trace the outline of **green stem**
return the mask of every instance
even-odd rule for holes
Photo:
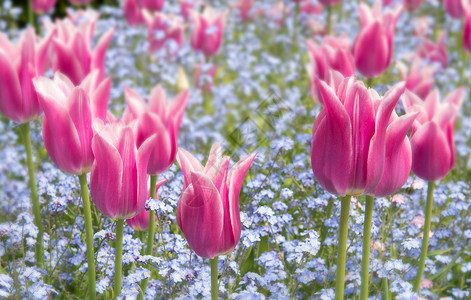
[[[89,298],[90,299],[96,299],[96,288],[95,265],[94,250],[92,221],[90,205],[89,194],[86,174],[81,174],[83,175],[79,175],[79,179],[81,188],[81,191],[83,202],[86,235],[87,254],[88,272]]]
[[[37,240],[35,251],[35,255],[37,263],[39,268],[42,268],[43,264],[44,255],[43,254],[44,249],[43,242],[43,238],[44,230],[41,221],[40,208],[35,178],[34,172],[34,168],[32,156],[32,151],[30,131],[30,123],[25,123],[21,125],[21,129],[22,135],[27,157],[27,163],[29,179],[29,185],[32,204],[33,208],[34,222],[38,229]]]
[[[374,201],[374,196],[367,195],[366,197],[365,216],[364,220],[363,239],[362,258],[361,281],[360,296],[360,300],[364,300],[368,298],[369,273],[369,265],[370,245],[371,229],[372,217]]]
[[[340,197],[341,203],[341,207],[340,224],[338,238],[338,251],[337,264],[336,287],[336,300],[344,300],[344,291],[346,260],[347,250],[348,228],[348,223],[350,208],[351,196],[346,196],[344,197]]]
[[[150,210],[149,215],[149,223],[147,245],[145,255],[151,255],[153,248],[153,244],[155,237],[155,212],[154,210]],[[150,197],[155,200],[156,192],[156,187],[157,175],[151,175],[150,192]],[[143,299],[145,294],[146,288],[150,279],[150,277],[145,279],[144,280],[141,285],[141,291],[138,296],[139,300]]]
[[[217,300],[218,298],[218,257],[216,256],[212,259],[210,259],[211,273],[211,299],[213,300]]]
[[[389,287],[388,280],[387,278],[383,278],[382,283],[383,292],[382,296],[382,300],[388,300],[390,299],[389,294]]]
[[[421,252],[419,266],[416,279],[414,285],[413,291],[417,293],[419,292],[420,283],[421,283],[424,270],[428,247],[430,227],[431,227],[431,220],[433,201],[434,182],[429,180],[428,184],[427,199],[425,215],[425,219],[423,237]]]
[[[27,9],[28,19],[29,25],[33,27],[36,31],[37,29],[37,27],[34,16],[34,12],[32,6],[32,1],[34,0],[27,0]]]
[[[330,35],[331,34],[332,26],[332,10],[333,10],[331,5],[327,5],[327,22],[326,31],[326,35]]]
[[[367,78],[367,82],[366,83],[368,88],[373,88],[374,82],[374,78]]]
[[[118,297],[121,293],[122,270],[122,257],[123,235],[123,230],[124,220],[117,220],[116,223],[116,228],[115,255],[115,259],[114,290],[114,297]]]

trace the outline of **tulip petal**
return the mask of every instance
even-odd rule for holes
[[[98,132],[93,136],[92,147],[95,158],[91,173],[90,184],[91,195],[94,202],[98,209],[106,216],[112,219],[116,219],[117,213],[121,209],[117,200],[121,198],[123,167],[123,163],[120,155],[117,149],[111,144]]]
[[[405,88],[405,84],[401,82],[392,87],[385,95],[378,108],[376,116],[375,133],[371,140],[368,157],[367,169],[367,177],[365,190],[368,194],[378,185],[384,172],[385,154],[386,147],[385,146],[386,132],[389,121],[400,97],[404,92]]]
[[[204,168],[200,162],[189,152],[182,148],[179,148],[176,158],[179,164],[184,176],[184,185],[183,189],[186,189],[187,186],[191,184],[190,176],[191,172],[204,172]]]
[[[0,111],[8,118],[17,122],[22,122],[21,108],[20,103],[21,103],[22,95],[20,83],[16,72],[13,66],[11,61],[5,52],[0,48]]]
[[[131,127],[125,127],[119,137],[118,146],[117,148],[122,160],[123,168],[122,185],[121,196],[119,199],[118,204],[121,213],[116,217],[119,219],[128,219],[132,213],[136,211],[136,202],[129,200],[134,199],[138,199],[139,191],[139,177],[136,156],[137,149],[134,140],[132,129]]]
[[[335,94],[331,87],[327,86],[324,82],[317,80],[317,85],[325,107],[314,123],[311,156],[311,162],[314,175],[318,182],[329,192],[340,195],[345,195],[353,162],[352,161],[352,138],[351,134],[352,130],[350,119],[345,109],[339,99]]]
[[[165,121],[167,117],[167,102],[165,93],[163,89],[160,85],[157,85],[157,86],[153,88],[149,97],[149,111],[156,114],[160,117],[162,121]]]
[[[191,180],[192,184],[186,188],[182,194],[178,204],[179,218],[179,225],[187,240],[189,245],[195,252],[198,255],[205,258],[213,258],[216,253],[220,241],[223,228],[223,220],[224,216],[222,202],[218,192],[211,180],[203,174],[198,172],[191,172]]]
[[[64,44],[56,39],[54,39],[52,43],[54,48],[55,55],[56,61],[55,59],[54,69],[59,70],[63,73],[76,85],[80,84],[80,83],[85,76],[84,66],[77,58],[76,54]]]
[[[397,119],[388,126],[386,137],[385,165],[383,175],[380,182],[374,190],[374,195],[377,197],[383,197],[391,194],[404,185],[408,178],[411,170],[412,159],[411,146],[407,134],[418,113],[413,114],[407,114]]]
[[[123,120],[125,124],[129,124],[131,121],[136,119],[142,114],[146,111],[146,103],[138,93],[132,89],[125,86],[124,91],[124,92],[126,103],[127,104],[126,109],[124,113]]]
[[[97,44],[93,52],[93,54],[91,60],[91,69],[99,69],[100,72],[99,77],[100,79],[104,77],[104,61],[107,48],[113,36],[115,29],[115,27],[113,27],[107,31],[100,39]]]

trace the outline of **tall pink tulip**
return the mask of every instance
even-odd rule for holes
[[[236,8],[238,10],[239,14],[239,18],[243,21],[247,21],[250,17],[250,13],[253,7],[254,1],[255,0],[240,0],[233,4],[232,3],[232,7]]]
[[[428,181],[433,181],[441,179],[453,168],[454,162],[454,143],[453,139],[454,127],[455,122],[464,98],[464,88],[462,87],[449,94],[441,103],[438,90],[435,90],[429,94],[425,100],[421,100],[418,96],[410,92],[406,92],[403,103],[407,112],[420,112],[413,125],[413,131],[410,139],[411,141],[413,158],[412,163],[412,171],[419,177]]]
[[[44,111],[43,126],[43,138],[46,149],[53,162],[61,169],[69,173],[80,175],[89,172],[92,166],[94,158],[91,145],[93,135],[92,122],[94,118],[105,120],[107,112],[107,105],[111,82],[109,78],[101,82],[98,79],[97,70],[85,78],[80,85],[76,86],[63,74],[56,72],[53,80],[43,77],[33,79],[34,85],[39,96],[40,102]]]
[[[446,68],[448,59],[446,47],[445,43],[446,33],[444,30],[437,39],[439,40],[435,43],[434,41],[428,39],[424,39],[423,43],[418,47],[417,52],[420,57],[430,60],[430,61],[439,62],[443,68]]]
[[[463,44],[464,49],[468,52],[471,52],[471,10],[467,12],[466,16],[463,30],[463,34],[462,38]]]
[[[148,229],[149,227],[149,219],[150,211],[146,209],[144,209],[134,217],[126,220],[127,224],[135,230],[138,231],[144,231]],[[156,187],[156,191],[168,180],[164,178],[158,181],[157,182]],[[158,195],[156,192],[156,199],[158,199]],[[156,218],[155,214],[153,218]],[[149,193],[148,195],[147,199],[148,197],[149,199]]]
[[[354,42],[353,49],[352,49],[358,71],[363,75],[370,78],[378,76],[389,67],[392,55],[393,47],[393,40],[394,32],[397,20],[402,10],[402,6],[399,6],[392,10],[385,13],[381,13],[381,2],[378,0],[375,4],[373,9],[362,2],[359,7],[359,11],[361,23],[361,29]]]
[[[157,175],[162,173],[173,164],[177,151],[177,144],[179,129],[188,100],[188,91],[185,91],[176,96],[174,100],[167,102],[166,96],[164,91],[161,86],[156,86],[152,91],[147,104],[135,91],[128,88],[125,89],[125,96],[127,104],[123,119],[127,124],[137,119],[134,129],[134,134],[138,148],[150,138],[156,135],[151,153],[147,169],[148,175]]]
[[[209,57],[215,55],[219,49],[222,41],[223,32],[225,27],[226,19],[228,11],[216,13],[211,7],[207,6],[202,14],[194,10],[191,11],[191,14],[193,26],[190,39],[193,50],[202,51],[206,57]]]
[[[146,171],[151,145],[151,138],[139,148],[136,145],[132,127],[118,119],[111,123],[106,125],[100,120],[96,120],[93,125],[95,132],[92,142],[92,148],[95,159],[91,172],[90,185],[91,193],[93,201],[98,209],[106,216],[112,219],[119,220],[129,219],[137,215],[144,208],[148,193]]]
[[[4,34],[0,32],[0,112],[13,121],[21,123],[26,123],[38,117],[42,111],[32,81],[34,77],[43,75],[44,71],[44,66],[47,59],[46,55],[50,40],[52,35],[50,34],[40,42],[36,44],[37,38],[32,28],[27,28],[22,34],[16,45],[10,42]]]
[[[445,10],[452,18],[458,19],[463,17],[464,15],[464,9],[463,2],[469,0],[442,0]]]
[[[425,98],[431,91],[433,87],[434,83],[434,74],[437,69],[437,66],[428,64],[424,65],[419,57],[416,57],[412,60],[410,68],[404,63],[400,62],[397,63],[397,66],[400,71],[402,79],[406,84],[406,89],[418,95],[421,99],[425,99]]]
[[[34,11],[35,12],[39,14],[43,13],[47,13],[51,11],[54,7],[56,3],[56,0],[32,0],[32,7]]]
[[[184,29],[185,27],[182,21],[179,17],[172,15],[168,15],[158,12],[152,15],[147,10],[143,14],[145,20],[148,28],[148,32],[149,52],[154,52],[160,50],[164,46],[167,41],[172,40],[180,47],[183,45],[184,39]]]
[[[308,73],[310,77],[310,86],[311,94],[315,99],[319,98],[316,87],[315,80],[317,78],[326,81],[332,70],[340,72],[344,77],[348,77],[354,75],[355,68],[354,59],[350,51],[350,47],[348,39],[345,35],[338,38],[330,36],[326,36],[323,41],[322,45],[318,45],[313,41],[309,40],[306,42],[309,50],[310,63],[307,67]]]
[[[124,16],[127,22],[132,26],[137,25],[144,23],[144,18],[140,7],[138,4],[138,0],[124,0],[123,3],[123,10]]]
[[[252,154],[244,157],[229,170],[230,158],[222,156],[222,147],[218,144],[213,144],[207,163],[204,167],[188,152],[180,147],[177,158],[184,176],[184,187],[178,204],[177,213],[178,223],[189,245],[199,256],[211,259],[216,256],[231,253],[240,239],[241,229],[239,206],[239,194],[247,171],[257,154]]]
[[[331,193],[339,195],[356,195],[365,194],[379,196],[389,195],[404,184],[410,172],[411,155],[410,144],[406,135],[416,115],[407,115],[399,118],[394,114],[394,109],[405,88],[403,83],[398,84],[385,94],[382,101],[376,92],[367,89],[362,82],[355,82],[352,76],[336,82],[333,86],[328,86],[325,82],[317,80],[318,89],[325,107],[314,123],[311,156],[312,169],[315,177],[322,187]]]
[[[140,0],[139,3],[141,7],[141,9],[149,10],[150,11],[161,11],[164,5],[165,1],[166,0]]]
[[[109,29],[99,40],[94,49],[90,46],[95,26],[96,19],[88,20],[88,19],[77,25],[73,23],[68,19],[60,20],[56,21],[55,26],[57,33],[52,42],[54,53],[54,58],[53,69],[64,73],[77,86],[93,69],[98,69],[100,79],[105,77],[104,59],[108,45],[112,38],[114,32],[114,28]]]

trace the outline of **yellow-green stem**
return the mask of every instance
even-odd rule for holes
[[[79,179],[81,188],[81,192],[83,201],[84,215],[86,239],[87,251],[88,275],[89,299],[96,299],[96,286],[95,265],[94,254],[93,233],[91,212],[89,196],[87,180],[87,174],[83,174],[79,175]]]
[[[344,290],[345,274],[346,262],[347,250],[348,228],[348,223],[350,208],[351,196],[346,196],[344,197],[340,197],[341,203],[341,207],[340,224],[338,238],[338,249],[337,264],[336,287],[336,300],[344,300]]]
[[[155,212],[154,210],[150,210],[149,215],[149,224],[148,233],[147,246],[145,254],[147,255],[151,255],[153,247],[153,245],[155,234]],[[156,192],[156,187],[157,175],[151,175],[150,192],[150,197],[155,200]],[[139,300],[143,299],[145,294],[146,288],[150,279],[151,278],[145,278],[141,285],[141,291],[138,296]]]
[[[427,200],[425,214],[424,228],[422,245],[419,266],[416,279],[414,285],[413,291],[417,293],[419,292],[420,284],[421,283],[425,265],[425,263],[427,256],[428,245],[429,239],[429,234],[431,226],[431,220],[433,201],[434,181],[428,181]]]
[[[365,214],[364,221],[363,237],[362,254],[361,282],[360,295],[360,300],[364,300],[368,299],[369,272],[369,263],[370,245],[371,229],[372,217],[374,201],[374,196],[367,195],[366,198]]]
[[[213,300],[217,300],[218,298],[218,257],[216,256],[212,259],[210,259],[211,273],[211,299]]]
[[[122,257],[123,235],[124,220],[117,220],[116,223],[116,232],[115,251],[116,255],[115,259],[115,263],[114,286],[114,296],[117,297],[121,294],[122,269]]]
[[[34,222],[38,229],[38,232],[36,240],[35,257],[39,268],[42,268],[44,256],[43,253],[44,246],[43,245],[43,240],[44,230],[41,221],[40,208],[34,172],[34,166],[32,156],[32,151],[30,129],[30,123],[25,123],[21,125],[21,131],[27,157],[27,163],[29,179],[29,185],[34,217]]]
[[[327,22],[326,31],[326,35],[330,35],[332,27],[332,12],[333,10],[331,5],[327,5]]]

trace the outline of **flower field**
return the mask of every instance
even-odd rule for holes
[[[0,299],[471,299],[471,105],[468,86],[471,80],[471,3],[467,0],[237,0],[166,1],[162,0],[2,0],[0,12]]]

